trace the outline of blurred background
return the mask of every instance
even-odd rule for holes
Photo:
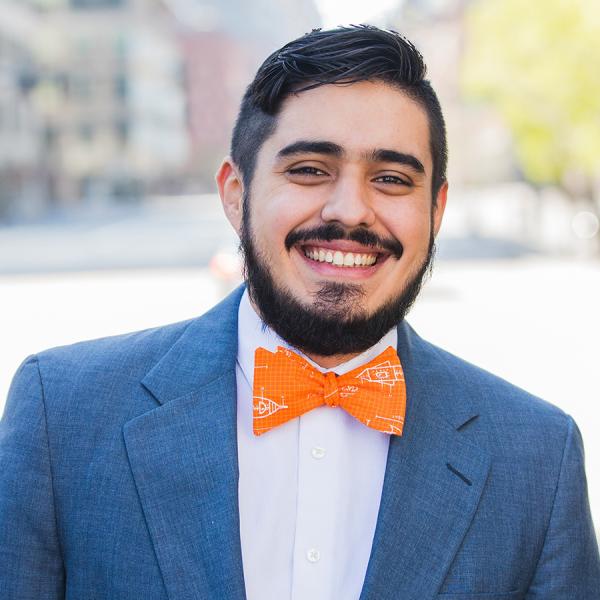
[[[24,357],[46,347],[163,324],[201,314],[240,281],[236,238],[220,211],[212,176],[226,152],[240,97],[261,61],[280,45],[316,27],[365,22],[396,29],[415,42],[423,54],[446,114],[450,151],[450,199],[438,245],[437,268],[408,319],[424,337],[560,406],[577,420],[584,436],[590,493],[596,525],[600,525],[600,456],[598,392],[600,321],[600,2],[593,0],[269,0],[0,0],[0,413],[13,372]]]

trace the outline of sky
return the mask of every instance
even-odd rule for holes
[[[401,0],[315,0],[322,17],[324,27],[332,27],[337,25],[353,23],[359,23],[367,21],[377,25],[377,19],[396,6],[401,4]]]

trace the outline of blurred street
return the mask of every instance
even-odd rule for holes
[[[36,273],[134,268],[196,266],[206,266],[217,248],[236,249],[237,236],[224,218],[218,197],[213,193],[191,197],[155,198],[141,204],[109,205],[83,208],[53,215],[36,222],[0,226],[0,274]]]

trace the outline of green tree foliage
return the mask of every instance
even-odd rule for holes
[[[468,97],[491,102],[499,111],[513,135],[517,157],[525,176],[536,184],[563,184],[571,177],[587,182],[588,189],[592,190],[591,182],[600,177],[600,0],[479,0],[472,3],[467,13],[467,34],[463,70],[463,88]]]

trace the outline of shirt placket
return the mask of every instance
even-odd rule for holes
[[[296,531],[293,556],[292,600],[330,600],[335,575],[334,550],[336,518],[336,507],[339,501],[336,495],[337,486],[336,460],[338,453],[335,440],[326,436],[327,427],[335,417],[330,411],[341,410],[337,408],[321,407],[300,417],[298,457],[298,491],[296,517]]]

